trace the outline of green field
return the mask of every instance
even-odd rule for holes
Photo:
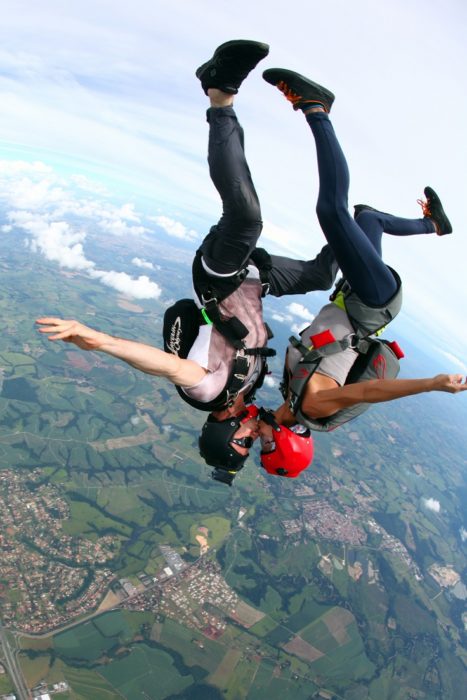
[[[9,677],[7,674],[0,674],[0,694],[6,694],[11,693],[14,689]]]
[[[307,626],[330,610],[332,608],[318,604],[312,599],[302,596],[296,596],[294,600],[290,602],[296,607],[300,606],[297,611],[288,618],[287,625],[292,631],[297,632]]]
[[[40,312],[73,316],[113,334],[159,344],[162,315],[169,296],[190,294],[190,275],[186,249],[172,259],[156,236],[144,242],[150,255],[162,262],[157,279],[168,296],[139,302],[140,313],[125,309],[119,296],[84,275],[57,274],[55,265],[16,246],[18,231],[0,236],[3,326],[0,341],[0,365],[4,371],[1,399],[0,452],[2,467],[28,473],[36,470],[45,484],[49,479],[70,505],[71,517],[62,523],[64,533],[97,540],[105,531],[117,536],[117,555],[109,565],[117,579],[127,575],[134,583],[143,570],[156,576],[166,564],[158,545],[169,544],[190,564],[201,552],[195,536],[204,535],[224,577],[241,599],[266,616],[247,630],[231,618],[217,642],[172,620],[152,600],[147,613],[121,611],[104,614],[48,639],[21,639],[21,647],[35,658],[19,655],[28,678],[66,679],[71,684],[70,700],[147,700],[143,694],[188,697],[211,677],[226,700],[306,700],[323,687],[342,700],[407,700],[409,693],[421,700],[460,700],[466,691],[467,672],[459,657],[465,642],[458,601],[437,586],[425,572],[435,560],[463,573],[465,563],[465,471],[466,404],[432,394],[378,407],[354,423],[329,435],[315,435],[315,459],[311,468],[297,480],[270,478],[257,469],[258,448],[230,489],[212,480],[197,451],[197,437],[204,417],[179,401],[174,389],[163,379],[144,374],[112,358],[46,342],[31,329],[31,319]],[[306,502],[321,499],[363,526],[369,540],[361,547],[313,537],[306,528]],[[97,263],[104,266],[113,256],[130,275],[130,243],[98,235],[92,243]],[[345,566],[326,575],[317,566],[323,554],[363,566],[361,578],[354,582]],[[298,634],[325,655],[313,661],[285,652],[283,647]],[[432,370],[433,356],[428,360],[419,348],[409,348],[406,375]],[[273,322],[278,356],[270,362],[276,378],[281,374],[281,352],[290,330]],[[384,536],[367,525],[372,517],[399,545],[391,552],[381,548]],[[0,606],[18,598],[17,582],[2,581]],[[263,388],[260,400],[273,407],[280,398],[277,389]],[[283,522],[295,518],[303,525],[300,534],[287,536]],[[284,310],[284,300],[265,298],[266,313]],[[352,611],[342,629],[333,625],[335,610]],[[138,445],[138,438],[150,423],[155,439]],[[441,502],[439,514],[424,507],[427,497]],[[305,300],[314,314],[320,302],[311,294]],[[424,576],[419,581],[407,564],[408,556]],[[37,488],[32,483],[23,496],[34,501]],[[125,438],[107,448],[104,440]],[[247,510],[242,522],[237,520],[240,508]]]
[[[339,646],[336,644],[331,650],[329,654],[317,660],[313,663],[313,671],[318,674],[328,679],[332,679],[338,681],[352,681],[361,679],[370,678],[374,675],[375,667],[373,663],[367,658],[363,644],[356,624],[353,623],[347,627],[347,633],[349,638],[348,642]]]
[[[266,616],[250,628],[250,632],[255,635],[259,637],[264,637],[273,631],[277,626],[277,622],[267,616]]]
[[[48,655],[44,656],[39,656],[33,659],[30,659],[23,654],[21,657],[21,667],[24,675],[27,680],[28,687],[33,687],[39,683],[42,679],[46,678],[50,669],[50,658]]]
[[[65,659],[73,659],[87,661],[94,661],[107,651],[117,644],[119,644],[119,634],[125,635],[127,629],[120,612],[117,613],[109,613],[108,616],[117,615],[118,621],[122,620],[123,625],[117,625],[119,631],[115,635],[109,636],[102,634],[98,626],[93,622],[88,622],[55,636],[54,639],[54,648],[61,658]],[[113,625],[112,621],[103,624]]]
[[[101,489],[96,502],[110,514],[114,514],[128,522],[135,522],[144,526],[148,525],[153,514],[153,510],[140,499],[139,494],[147,495],[147,488],[135,489],[130,490],[125,488],[118,487],[112,488]]]
[[[180,675],[175,666],[172,658],[168,653],[150,648],[144,645],[140,645],[132,650],[131,654],[119,660],[112,661],[108,666],[102,668],[101,673],[121,695],[129,700],[147,700],[148,696],[157,700],[179,693],[192,684],[194,680],[191,675]]]
[[[118,700],[121,696],[117,693],[115,689],[100,673],[82,668],[74,668],[68,665],[62,664],[59,671],[64,679],[69,683],[71,691],[70,696],[71,700],[102,700]]]
[[[116,612],[105,613],[97,617],[93,620],[92,624],[103,637],[108,638],[119,638],[120,640],[131,639],[132,635],[132,632],[127,624],[124,614],[120,611],[114,611]]]
[[[283,677],[276,677],[271,673],[271,669],[262,665],[256,674],[247,696],[247,700],[270,700],[273,698],[277,698],[281,700],[308,700],[317,689],[319,687],[309,679],[297,678],[291,679],[290,674],[286,673]]]
[[[64,532],[70,535],[83,535],[90,538],[96,537],[96,530],[104,530],[108,527],[124,536],[129,536],[131,533],[131,528],[111,518],[106,516],[96,508],[85,502],[71,500],[70,505],[70,519],[65,521],[63,525]]]
[[[194,630],[187,629],[173,620],[165,619],[160,637],[160,642],[168,649],[174,650],[181,655],[186,666],[190,667],[196,665],[211,673],[220,662],[225,652],[225,647],[220,643],[210,640]]]
[[[222,542],[223,542],[230,532],[230,521],[223,517],[217,516],[210,517],[203,517],[199,525],[208,529],[208,543],[210,547],[218,548]]]

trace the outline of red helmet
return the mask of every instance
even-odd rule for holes
[[[274,430],[274,440],[275,446],[273,450],[268,452],[261,452],[261,466],[270,474],[291,478],[296,477],[311,464],[313,457],[313,441],[310,430],[299,424],[290,428],[277,424],[272,413],[268,411],[260,411],[260,419],[272,426]]]

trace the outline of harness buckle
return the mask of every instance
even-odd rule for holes
[[[298,395],[293,392],[290,392],[289,403],[289,408],[291,412],[295,415],[295,411],[297,403],[298,397]]]
[[[203,306],[207,307],[209,303],[210,304],[213,304],[217,306],[218,305],[218,301],[217,297],[213,296],[209,298],[205,298],[205,297],[202,293],[201,295],[201,299],[203,303]]]

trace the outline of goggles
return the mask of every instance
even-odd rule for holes
[[[254,443],[254,439],[250,436],[246,436],[248,437],[236,438],[232,438],[230,442],[241,447],[246,448],[251,448]]]

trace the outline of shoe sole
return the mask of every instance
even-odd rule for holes
[[[204,63],[197,69],[195,74],[198,79],[200,79],[204,70],[212,60],[221,57],[223,53],[229,52],[233,49],[240,48],[242,49],[251,48],[252,58],[257,58],[257,62],[258,62],[267,56],[269,52],[269,45],[265,43],[248,40],[232,40],[222,44],[218,47],[216,49],[211,59]]]
[[[249,40],[231,40],[220,45],[215,51],[212,58],[217,58],[221,53],[232,48],[243,48],[250,47],[258,53],[262,54],[264,57],[268,55],[269,51],[269,45],[265,43]]]
[[[434,203],[440,215],[443,219],[443,232],[436,234],[440,236],[450,234],[452,233],[452,226],[448,218],[445,213],[439,197],[435,191],[430,187],[428,186],[424,188],[424,192],[426,199]]]
[[[336,96],[326,88],[293,71],[285,69],[272,68],[268,69],[263,72],[263,79],[270,84],[276,86],[282,81],[297,94],[303,96],[303,102],[305,103],[309,100],[316,101],[324,104],[325,109],[329,112]],[[298,110],[301,105],[299,104],[293,108]]]

